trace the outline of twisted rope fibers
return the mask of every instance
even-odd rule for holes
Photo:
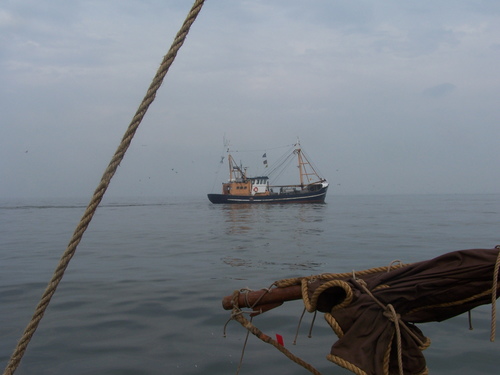
[[[498,281],[498,277],[500,265],[500,250],[494,267],[493,275],[492,296],[492,309],[490,341],[493,342],[495,341],[496,331],[496,305],[497,295]],[[498,245],[494,248],[500,249],[500,245]]]
[[[311,365],[300,358],[296,356],[283,346],[264,333],[260,330],[247,319],[243,316],[243,312],[240,308],[238,304],[238,297],[241,291],[237,290],[233,293],[232,303],[233,307],[230,320],[234,320],[238,322],[249,332],[264,342],[273,346],[288,358],[297,364],[301,366],[307,370],[311,373],[315,375],[321,375],[321,373]],[[263,293],[268,293],[268,291]]]
[[[123,137],[120,144],[111,160],[102,177],[85,212],[76,228],[70,241],[58,264],[54,273],[34,313],[4,371],[3,375],[12,375],[17,369],[30,341],[38,326],[59,284],[70,261],[74,255],[77,247],[107,189],[135,134],[150,105],[154,100],[166,74],[183,44],[191,27],[202,8],[205,0],[196,0],[168,52],[165,56],[145,96],[136,112]]]

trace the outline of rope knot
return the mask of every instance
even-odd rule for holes
[[[390,303],[389,305],[387,305],[385,310],[383,313],[384,316],[394,323],[399,322],[401,318],[401,315],[397,313],[396,312],[394,308]]]
[[[368,286],[366,282],[362,279],[355,279],[358,284],[364,288],[366,288],[366,290],[368,290],[367,287]]]

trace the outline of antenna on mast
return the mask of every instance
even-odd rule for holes
[[[223,145],[227,152],[229,152],[229,148],[230,142],[226,137],[224,133],[223,140]]]
[[[300,148],[300,140],[298,136],[297,135],[297,140],[295,146],[299,146]]]

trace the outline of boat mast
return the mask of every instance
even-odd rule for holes
[[[239,177],[243,179],[246,179],[246,174],[243,170],[243,169],[238,166],[231,155],[232,154],[228,154],[228,163],[229,167],[230,181],[236,181],[238,177],[237,178],[236,172],[237,170],[240,175]]]
[[[229,181],[234,181],[235,179],[234,180],[233,164],[234,162],[232,157],[231,154],[228,154],[228,158],[229,176]]]
[[[319,176],[304,154],[302,152],[299,141],[295,144],[296,148],[294,152],[296,152],[298,159],[298,165],[300,176],[300,184],[302,187],[309,184],[310,180],[309,176],[315,176],[317,180],[321,180]],[[313,171],[309,173],[307,168],[309,168]]]
[[[297,139],[297,143],[295,145],[296,149],[295,147],[294,153],[298,154],[297,155],[298,160],[298,164],[300,179],[300,186],[303,187],[304,185],[304,175],[305,175],[304,171],[303,160],[300,145],[299,141]]]

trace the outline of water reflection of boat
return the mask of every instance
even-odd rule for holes
[[[246,168],[236,163],[228,149],[229,181],[222,184],[222,194],[208,194],[208,199],[213,203],[233,203],[237,204],[270,203],[323,203],[325,199],[328,187],[328,181],[319,175],[304,153],[298,141],[285,158],[296,157],[299,171],[299,183],[286,185],[270,185],[270,177],[266,175],[251,177],[247,175]],[[279,165],[284,165],[287,163],[283,162]]]

